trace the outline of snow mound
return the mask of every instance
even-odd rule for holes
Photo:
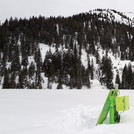
[[[89,129],[95,127],[96,125],[97,120],[99,112],[97,108],[95,107],[93,108],[85,106],[80,105],[82,106],[78,106],[78,107],[66,110],[65,110],[62,112],[63,116],[64,117],[60,117],[57,121],[56,119],[56,124],[58,124],[54,127],[61,129],[61,128],[67,131],[68,130],[74,130],[81,131],[85,129]]]

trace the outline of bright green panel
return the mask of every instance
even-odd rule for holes
[[[110,90],[104,105],[98,120],[96,125],[101,124],[102,124],[105,119],[106,119],[109,109],[110,105],[109,107],[109,98],[112,96],[117,96],[118,92],[118,89],[113,89],[111,90]]]
[[[124,111],[129,109],[129,96],[122,96],[120,97],[116,97],[116,111]]]
[[[116,111],[124,111],[125,107],[124,98],[124,96],[120,97],[116,97]]]
[[[109,94],[106,100],[100,115],[96,125],[101,124],[102,124],[105,119],[106,119],[109,109]]]
[[[114,99],[115,97],[114,96],[110,96],[109,98],[110,112],[110,124],[114,124],[115,123],[115,119],[114,114],[115,116],[115,111],[114,107],[115,103]]]

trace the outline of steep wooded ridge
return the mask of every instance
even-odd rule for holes
[[[91,80],[98,79],[101,83],[105,85],[109,88],[113,87],[115,83],[118,83],[120,88],[127,88],[134,89],[134,74],[133,70],[134,52],[134,30],[133,26],[134,24],[133,17],[128,17],[133,15],[122,13],[114,10],[108,9],[97,9],[95,10],[65,18],[60,16],[56,18],[52,17],[46,18],[42,16],[29,18],[29,19],[16,19],[11,18],[0,25],[0,84],[1,88],[16,88],[20,89],[25,88],[36,89],[53,88],[54,84],[58,90],[66,86],[70,88],[70,89],[75,88],[81,89],[84,85],[88,88],[92,87]],[[129,64],[124,65],[119,68],[115,66],[113,62],[113,58],[114,58],[120,62],[124,61],[129,61]]]

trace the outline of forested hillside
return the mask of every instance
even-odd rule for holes
[[[107,9],[109,10],[96,9],[98,10],[90,11],[87,13],[83,13],[69,17],[52,17],[46,18],[42,16],[37,17],[33,17],[26,19],[11,18],[0,25],[0,84],[2,88],[16,88],[21,89],[25,88],[36,89],[52,88],[53,83],[57,84],[56,89],[62,89],[64,84],[71,89],[76,88],[81,89],[83,85],[88,88],[92,87],[91,82],[93,79],[97,79],[102,83],[100,84],[106,85],[109,89],[113,87],[115,83],[119,83],[119,88],[129,88],[134,89],[134,74],[133,70],[134,52],[134,36],[133,19],[129,18],[128,16],[114,10]],[[121,60],[118,62],[129,60],[129,64],[122,66],[121,68],[115,67],[113,62],[110,55],[116,59]],[[46,52],[43,53],[40,47],[44,43],[44,47],[49,49]],[[54,49],[56,51],[51,51]],[[115,69],[117,71],[112,71]]]

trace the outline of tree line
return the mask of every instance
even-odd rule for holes
[[[0,25],[0,78],[3,78],[3,88],[42,88],[43,76],[48,77],[48,88],[51,88],[51,83],[55,82],[59,83],[57,88],[62,88],[63,83],[71,88],[80,88],[84,85],[91,87],[90,80],[94,78],[94,67],[90,59],[91,54],[96,57],[96,61],[100,66],[100,79],[101,83],[105,83],[108,88],[110,88],[113,86],[112,82],[113,78],[111,74],[107,74],[112,70],[111,63],[107,55],[110,50],[114,56],[119,56],[121,60],[134,60],[134,29],[131,25],[131,23],[128,25],[114,21],[107,18],[107,13],[104,18],[104,15],[89,12],[87,13],[83,13],[69,17],[51,17],[47,18],[42,16],[37,17],[33,17],[26,19],[11,18]],[[47,53],[43,62],[39,46],[39,43],[47,44],[50,48],[54,46],[56,50],[53,54],[50,49]],[[82,51],[83,49],[87,54],[88,63],[88,67],[83,66],[81,59]],[[106,53],[106,57],[101,60],[98,51],[98,49],[101,47]],[[65,48],[66,51],[61,50],[60,52],[58,49],[60,47]],[[119,14],[120,13],[114,10],[114,12]],[[120,15],[125,18],[121,13]],[[122,85],[123,88],[127,87]]]

